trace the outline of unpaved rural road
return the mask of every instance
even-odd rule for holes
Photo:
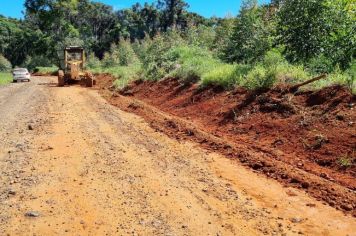
[[[36,77],[31,83],[11,84],[0,88],[0,235],[301,235],[355,235],[356,223],[354,218],[316,201],[297,189],[284,188],[278,183],[257,174],[218,154],[210,153],[189,142],[179,142],[153,130],[138,116],[124,112],[108,104],[96,91],[77,86],[61,88],[55,86],[53,77]]]

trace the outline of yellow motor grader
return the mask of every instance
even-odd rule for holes
[[[64,49],[61,60],[61,67],[58,73],[58,86],[62,87],[68,84],[73,84],[77,82],[83,85],[88,87],[92,87],[95,83],[94,76],[90,72],[84,71],[85,55],[84,48],[76,46],[69,46]]]

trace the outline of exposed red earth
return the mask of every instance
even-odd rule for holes
[[[177,139],[192,140],[201,144],[204,148],[221,153],[230,158],[235,159],[254,170],[279,181],[288,186],[303,189],[310,195],[338,209],[356,216],[356,177],[355,157],[356,153],[355,97],[344,87],[336,86],[325,88],[319,91],[303,91],[295,93],[287,93],[283,86],[266,91],[251,92],[239,87],[232,91],[226,91],[219,87],[212,86],[204,89],[195,84],[182,84],[178,79],[170,78],[158,82],[146,81],[136,81],[128,86],[124,91],[116,92],[111,88],[114,78],[109,75],[97,75],[98,85],[101,92],[110,103],[124,110],[136,113],[143,117],[157,130]]]

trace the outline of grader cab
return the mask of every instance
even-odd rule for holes
[[[75,46],[71,46],[65,48],[62,55],[61,62],[61,68],[58,72],[58,86],[62,87],[68,84],[73,84],[77,82],[88,87],[95,85],[95,80],[92,74],[89,72],[84,71],[85,55],[84,48]]]

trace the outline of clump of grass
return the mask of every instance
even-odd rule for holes
[[[9,83],[13,80],[11,73],[4,72],[0,72],[0,85],[3,85]]]
[[[338,160],[338,164],[339,164],[341,168],[347,168],[351,167],[353,162],[353,158],[352,158],[347,155],[343,155],[345,156],[341,156]]]
[[[201,79],[201,83],[203,86],[214,85],[218,85],[223,87],[227,89],[233,88],[236,84],[241,84],[243,80],[245,75],[247,74],[250,69],[250,66],[241,64],[233,64],[235,65],[227,64],[221,64],[212,70],[206,73],[204,73]]]
[[[243,81],[242,82],[242,86],[252,90],[262,88],[267,88],[272,87],[275,81],[275,78],[269,74],[267,69],[262,65],[256,65],[246,76],[245,80]]]

